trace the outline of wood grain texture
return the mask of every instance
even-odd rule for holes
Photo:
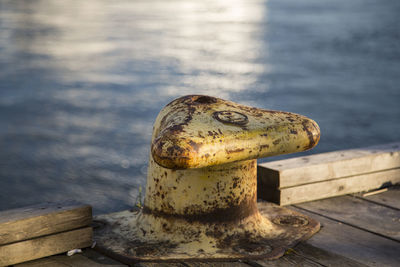
[[[324,214],[328,217],[366,230],[386,237],[392,239],[400,241],[400,210],[389,208],[385,206],[379,205],[357,198],[349,196],[338,197],[295,205],[298,207],[320,214]]]
[[[281,267],[292,266],[332,266],[355,267],[364,267],[368,265],[366,265],[355,261],[337,254],[326,251],[303,242],[302,242],[292,249],[289,249],[282,258],[272,261],[264,261],[260,260],[247,262],[249,264],[254,267],[270,267],[277,266]]]
[[[105,256],[98,253],[92,249],[88,248],[83,250],[83,253],[76,254],[72,256],[67,256],[66,253],[61,254],[43,258],[35,260],[14,265],[14,267],[39,267],[46,266],[53,267],[51,266],[57,267],[61,266],[62,267],[68,266],[69,267],[73,266],[74,267],[121,267],[128,266],[113,260]]]
[[[5,266],[41,258],[44,257],[61,253],[77,248],[82,248],[90,246],[92,243],[92,227],[86,227],[84,228],[78,229],[37,238],[4,245],[0,246],[0,266]]]
[[[0,212],[0,245],[29,239],[41,236],[57,233],[90,225],[92,218],[92,211],[91,206],[73,202],[59,204],[55,203],[47,203],[21,208],[3,211]]]
[[[117,264],[107,263],[105,264],[99,263],[88,258],[83,255],[78,254],[70,257],[63,255],[59,255],[51,257],[47,257],[45,258],[14,265],[14,267],[43,267],[41,266],[50,267],[108,267],[123,267],[128,266],[123,264],[115,263]]]
[[[294,248],[294,253],[300,256],[312,261],[317,262],[323,266],[327,266],[356,267],[365,267],[366,265],[355,261],[337,254],[329,252],[306,243],[303,242]]]
[[[221,267],[251,267],[247,264],[242,262],[183,262],[184,266],[189,267],[206,267],[210,266]]]
[[[91,260],[103,266],[119,266],[117,267],[124,266],[129,266],[124,264],[110,258],[104,255],[99,253],[93,249],[91,248],[86,248],[88,249],[84,249],[82,254],[81,255],[86,257]]]
[[[299,209],[294,207],[289,207],[292,209],[307,215],[321,222],[323,226],[319,233],[315,235],[305,242],[305,243],[326,251],[332,253],[348,258],[362,264],[370,266],[397,266],[400,261],[400,243],[348,225],[327,218],[307,211],[303,209]],[[326,211],[326,215],[330,214]]]
[[[78,267],[84,267],[88,266],[93,267],[107,267],[105,266],[114,267],[123,267],[127,266],[120,263],[115,262],[101,263],[95,261],[81,254],[76,254],[70,257],[69,257],[65,255],[57,255],[51,258],[55,260],[55,261],[59,263],[66,264],[69,266]]]
[[[132,266],[137,267],[185,267],[187,266],[182,263],[165,263],[147,262],[142,262],[135,264]]]
[[[60,263],[55,260],[52,258],[50,258],[46,257],[46,258],[35,260],[14,265],[12,266],[17,267],[69,267],[71,266],[64,263]]]
[[[328,180],[368,173],[391,169],[400,167],[400,143],[393,143],[384,145],[356,149],[337,151],[296,158],[288,159],[259,164],[258,169],[258,174],[259,182],[266,186],[277,188],[282,188]]]
[[[249,267],[251,266],[247,264],[242,262],[209,262],[183,261],[185,262],[173,263],[168,263],[144,262],[138,263],[133,266],[138,267],[205,267],[209,266],[220,267]]]
[[[248,264],[254,267],[291,267],[295,266],[310,267],[320,267],[324,266],[320,264],[319,263],[292,252],[288,252],[285,256],[277,260],[266,261],[262,260],[252,261],[248,262]]]
[[[388,191],[374,195],[363,197],[362,194],[356,194],[354,195],[358,197],[372,202],[390,207],[400,210],[400,186],[393,186],[389,188],[388,187]]]
[[[291,187],[277,189],[277,188],[266,187],[262,185],[258,188],[263,199],[282,205],[286,205],[305,202],[320,199],[343,195],[362,191],[366,191],[390,184],[395,184],[400,182],[400,169],[391,169],[391,170],[348,177],[309,184],[307,184]]]

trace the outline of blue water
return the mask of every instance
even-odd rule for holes
[[[320,124],[322,135],[319,145],[308,154],[399,141],[400,122],[400,0],[344,0],[332,1],[310,0],[229,0],[209,1],[177,0],[109,1],[105,0],[71,1],[37,1],[0,1],[0,210],[41,202],[73,199],[93,205],[95,213],[115,211],[132,206],[145,180],[152,125],[160,109],[174,98],[187,94],[207,94],[262,108],[283,110],[308,115]]]

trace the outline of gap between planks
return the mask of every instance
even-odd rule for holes
[[[374,234],[379,235],[397,242],[400,242],[400,210],[392,208],[371,202],[361,198],[351,197],[353,196],[344,196],[306,203],[298,204],[293,206],[306,211],[349,225]]]
[[[72,256],[67,256],[65,253],[48,257],[35,260],[15,265],[13,267],[127,267],[129,266],[115,261],[100,254],[96,252],[91,249],[85,249],[82,254],[76,254]]]
[[[367,196],[363,196],[360,192],[352,195],[356,197],[376,204],[395,209],[400,210],[400,185],[395,185],[388,188],[387,187],[388,191],[378,194],[371,195]]]
[[[400,247],[398,242],[379,236],[343,223],[335,221],[330,219],[292,206],[291,208],[312,217],[321,222],[322,226],[320,232],[304,242],[325,251],[339,255],[368,266],[398,266],[398,262],[400,262]],[[331,265],[335,267],[339,265]]]
[[[332,266],[355,267],[364,267],[368,265],[366,265],[355,261],[337,254],[326,251],[317,247],[311,245],[304,242],[301,242],[296,246],[292,249],[289,249],[282,258],[276,261],[254,261],[248,262],[251,266],[256,267],[267,267],[272,266],[281,267],[304,266],[304,267],[313,266]]]

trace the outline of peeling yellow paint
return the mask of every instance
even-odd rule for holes
[[[304,116],[292,113],[259,109],[246,106],[216,98],[205,96],[186,96],[173,101],[162,110],[156,120],[151,152],[154,159],[158,164],[166,168],[177,169],[200,168],[232,162],[284,154],[302,151],[312,148],[319,142],[320,131],[316,122]]]
[[[306,235],[319,229],[318,223],[308,224],[308,218],[296,219],[307,224],[290,227],[275,222],[281,222],[276,214],[285,214],[285,221],[290,222],[295,215],[281,213],[280,208],[268,207],[273,214],[266,216],[265,211],[260,212],[257,206],[257,158],[296,152],[312,148],[318,143],[320,135],[319,127],[314,121],[306,117],[292,113],[259,109],[208,96],[190,95],[174,100],[163,109],[157,118],[154,126],[144,205],[139,214],[124,213],[108,216],[112,231],[120,237],[128,236],[129,244],[138,244],[135,251],[132,247],[131,255],[142,260],[185,259],[191,258],[214,259],[224,258],[235,259],[250,257],[265,257],[272,258],[284,254],[285,248]]]

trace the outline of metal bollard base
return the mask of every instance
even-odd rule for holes
[[[307,239],[320,230],[320,223],[312,218],[284,207],[281,207],[269,202],[257,202],[259,221],[252,218],[247,222],[241,222],[231,225],[224,223],[219,223],[208,224],[175,220],[172,226],[181,229],[186,238],[176,238],[173,232],[158,239],[144,231],[137,222],[143,214],[141,211],[125,211],[102,215],[94,217],[94,238],[97,243],[95,249],[109,256],[126,264],[132,264],[145,261],[158,262],[203,261],[229,261],[265,259],[269,260],[276,259],[282,256],[286,250],[294,246],[301,241]],[[228,228],[217,233],[215,229],[223,229],[224,227]],[[263,227],[254,222],[261,222]],[[194,236],[192,231],[197,231]]]

